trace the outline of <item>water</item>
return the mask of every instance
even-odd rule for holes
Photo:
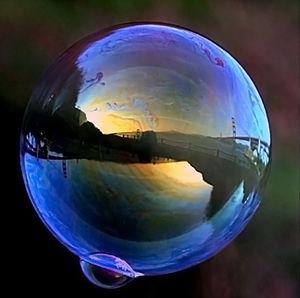
[[[267,116],[260,96],[250,78],[242,68],[228,53],[206,38],[185,29],[156,24],[135,24],[106,29],[86,37],[62,54],[46,73],[34,91],[25,114],[21,138],[21,163],[25,184],[32,203],[41,219],[54,236],[79,258],[83,272],[92,283],[107,288],[119,287],[139,276],[165,274],[181,270],[204,261],[217,253],[238,235],[249,221],[260,203],[262,190],[268,176],[271,148],[270,133]]]

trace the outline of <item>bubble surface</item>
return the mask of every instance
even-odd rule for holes
[[[121,286],[137,276],[165,274],[181,270],[204,261],[219,252],[242,231],[259,205],[262,190],[267,178],[270,164],[271,141],[268,120],[260,95],[248,75],[233,57],[207,38],[183,28],[161,24],[133,24],[118,26],[97,32],[79,41],[60,56],[48,70],[34,91],[25,114],[21,138],[21,167],[29,196],[41,219],[58,240],[81,259],[81,266],[86,276],[95,284],[111,288]]]

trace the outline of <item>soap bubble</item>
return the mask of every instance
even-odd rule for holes
[[[95,284],[110,288],[118,287],[139,276],[165,274],[181,270],[204,261],[219,252],[243,230],[260,203],[262,189],[268,175],[270,160],[270,134],[267,116],[261,98],[250,78],[242,68],[228,53],[208,39],[186,29],[160,24],[132,24],[118,26],[95,33],[78,42],[61,55],[46,73],[33,93],[26,112],[21,137],[21,163],[24,180],[30,199],[41,219],[58,240],[79,257],[84,274]]]

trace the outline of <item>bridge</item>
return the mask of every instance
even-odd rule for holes
[[[224,138],[214,138],[180,134],[182,133],[158,132],[149,131],[142,133],[123,133],[103,135],[99,135],[91,141],[71,139],[63,141],[65,144],[54,143],[43,136],[39,141],[30,142],[27,135],[25,142],[26,152],[38,158],[50,160],[85,159],[100,160],[107,160],[124,163],[134,163],[138,162],[147,163],[156,163],[173,161],[186,161],[198,159],[200,155],[204,155],[226,160],[237,164],[250,170],[254,170],[255,166],[253,162],[248,156],[244,154],[245,149],[233,142],[237,139],[245,140],[249,142],[255,141],[260,142],[258,139],[246,137]],[[229,140],[233,143],[230,144],[223,142]],[[115,151],[123,152],[118,156]],[[192,138],[199,141],[193,143]],[[167,138],[171,135],[174,138]],[[109,152],[113,150],[115,154]],[[125,156],[125,152],[130,154]]]
[[[155,132],[151,131],[110,134],[105,135],[95,128],[85,128],[83,134],[79,133],[77,138],[67,136],[48,139],[51,134],[46,131],[38,135],[29,132],[24,138],[24,152],[38,159],[61,161],[61,166],[63,177],[68,178],[67,160],[78,160],[85,159],[97,161],[109,161],[121,163],[162,163],[176,161],[186,161],[197,171],[202,174],[204,181],[213,186],[212,197],[212,210],[218,210],[235,187],[243,180],[246,194],[253,190],[264,170],[264,165],[259,163],[259,159],[253,160],[245,153],[247,146],[235,142],[236,138],[250,143],[256,138],[243,137],[227,138],[215,138],[196,135],[189,135],[176,132]]]

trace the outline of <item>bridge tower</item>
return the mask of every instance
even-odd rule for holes
[[[236,125],[235,118],[233,117],[231,117],[232,123],[232,127],[233,137],[235,140],[236,136]]]

